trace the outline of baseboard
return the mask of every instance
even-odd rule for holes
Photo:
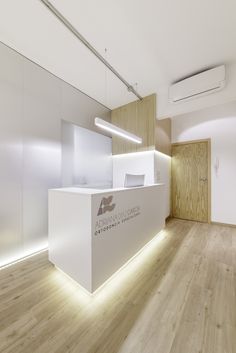
[[[236,225],[234,224],[223,223],[219,222],[215,222],[211,221],[211,224],[216,225],[222,226],[226,226],[236,228]]]
[[[15,259],[0,266],[0,270],[2,270],[19,263],[24,261],[32,257],[40,254],[41,253],[48,251],[48,248],[44,248],[42,249],[37,251],[21,257]]]

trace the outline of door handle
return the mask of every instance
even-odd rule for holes
[[[200,178],[200,181],[206,182],[208,179],[206,178]]]

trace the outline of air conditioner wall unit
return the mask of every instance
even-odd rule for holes
[[[220,90],[224,88],[225,84],[225,65],[222,65],[209,70],[208,70],[185,79],[174,84],[169,88],[169,100],[173,103],[186,101],[192,99],[213,93]]]

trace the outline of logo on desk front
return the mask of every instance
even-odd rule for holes
[[[110,197],[103,197],[101,201],[99,209],[97,214],[98,216],[107,213],[105,212],[109,212],[113,211],[116,205],[117,204],[113,203],[112,204],[113,196],[108,196]]]

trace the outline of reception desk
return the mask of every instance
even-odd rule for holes
[[[75,280],[89,292],[92,293],[97,289],[110,277],[131,258],[163,228],[165,223],[164,210],[165,210],[164,189],[163,183],[148,186],[124,189],[106,189],[66,188],[49,190],[49,260],[60,269]]]

